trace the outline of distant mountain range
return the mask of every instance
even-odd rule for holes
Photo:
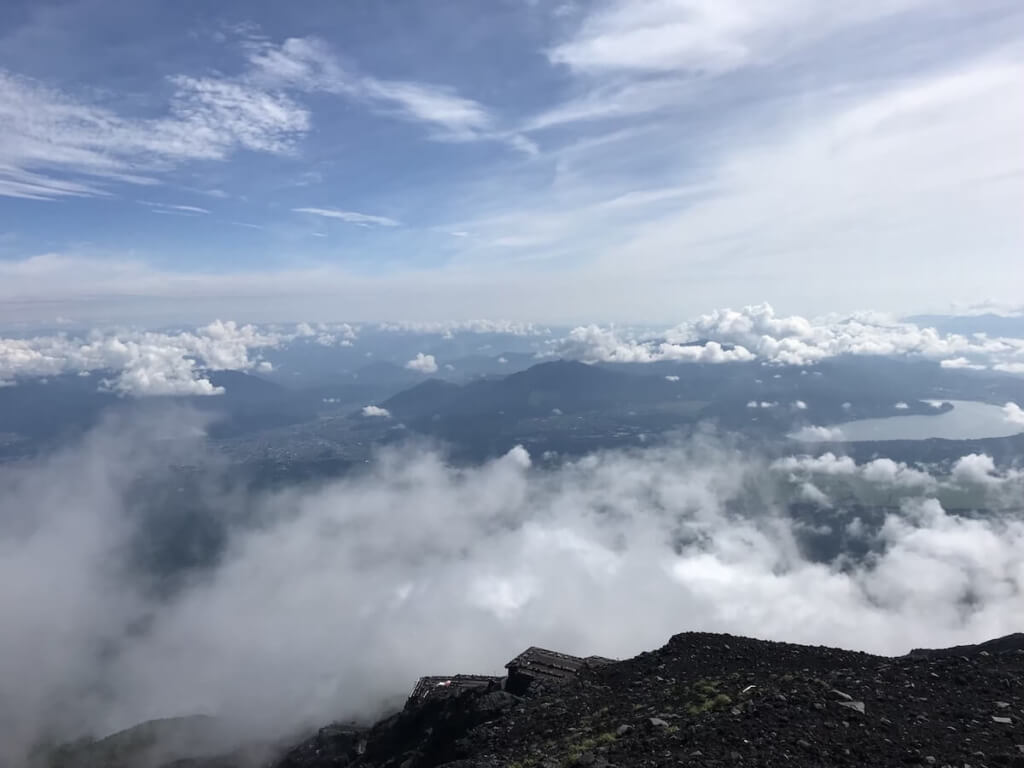
[[[547,415],[557,410],[564,414],[609,407],[621,408],[679,399],[681,390],[678,384],[657,376],[635,376],[577,362],[561,361],[539,363],[526,370],[500,378],[484,379],[461,386],[438,380],[426,381],[385,401],[383,405],[397,418],[414,421],[439,415],[447,417],[467,417],[500,413],[512,416]]]
[[[439,370],[431,375],[387,361],[375,361],[311,387],[241,371],[207,371],[202,374],[225,392],[217,396],[128,398],[104,390],[105,372],[19,380],[16,385],[0,388],[0,458],[26,455],[93,427],[107,412],[145,412],[172,403],[188,405],[211,416],[208,435],[217,440],[234,440],[232,454],[246,457],[254,451],[237,442],[258,437],[272,454],[277,445],[282,456],[307,457],[311,436],[334,445],[397,440],[396,425],[447,441],[467,457],[480,458],[504,451],[518,442],[534,449],[575,452],[637,443],[659,433],[704,421],[729,430],[776,438],[801,425],[829,425],[860,418],[894,415],[894,404],[905,403],[902,414],[937,412],[926,400],[957,399],[1024,403],[1024,378],[998,372],[943,368],[936,361],[863,356],[830,358],[811,366],[780,366],[754,362],[718,364],[662,361],[648,364],[587,364],[562,359],[537,363],[530,353],[505,358],[468,357],[462,371]],[[361,410],[371,404],[385,408],[393,418],[368,423]],[[336,467],[330,446],[316,455]],[[352,451],[342,451],[347,461],[360,460]]]

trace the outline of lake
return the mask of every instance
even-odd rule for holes
[[[825,434],[826,430],[816,433],[812,430],[804,430],[790,434],[790,438],[808,442],[838,441],[851,442],[895,440],[915,440],[935,438],[950,439],[974,439],[1010,436],[1024,432],[1024,426],[1008,422],[1001,406],[973,401],[950,400],[953,410],[933,415],[900,415],[851,421],[833,426],[833,435]]]

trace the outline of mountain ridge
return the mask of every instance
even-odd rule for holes
[[[916,649],[900,657],[881,656],[824,646],[799,645],[724,634],[686,632],[673,636],[664,646],[623,661],[583,665],[558,680],[538,676],[519,696],[507,691],[499,680],[480,678],[481,684],[445,695],[410,698],[405,708],[369,727],[333,722],[274,757],[252,747],[214,756],[184,756],[146,768],[321,768],[344,766],[367,768],[584,768],[695,766],[802,766],[919,765],[1023,768],[1024,764],[1024,632],[976,644],[942,649]],[[101,763],[79,760],[66,749],[50,768],[134,768],[145,764],[126,755]]]

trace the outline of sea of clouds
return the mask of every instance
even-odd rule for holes
[[[261,326],[218,321],[191,330],[157,331],[120,328],[74,333],[48,333],[0,339],[0,386],[16,384],[19,378],[74,373],[105,372],[97,386],[126,396],[223,394],[223,389],[210,383],[207,372],[221,370],[270,371],[266,352],[293,344],[359,347],[361,332],[426,335],[449,338],[457,334],[504,334],[535,339],[538,360],[558,357],[589,362],[644,363],[667,361],[722,364],[757,360],[774,365],[809,366],[824,359],[844,355],[884,355],[936,360],[944,367],[1024,373],[1024,339],[947,333],[873,313],[814,319],[778,315],[769,304],[759,304],[738,310],[720,309],[668,329],[656,331],[589,325],[561,331],[520,323],[481,321],[458,323],[306,323]],[[430,376],[449,361],[421,351],[404,364],[408,368]]]
[[[764,457],[722,435],[699,433],[664,446],[600,453],[561,462],[543,461],[519,447],[481,466],[454,468],[438,448],[416,443],[382,452],[363,472],[323,484],[256,492],[208,482],[204,504],[230,524],[221,557],[178,580],[173,590],[157,592],[132,553],[147,521],[136,480],[142,476],[178,483],[169,466],[198,466],[215,479],[222,470],[197,437],[204,423],[186,411],[109,423],[52,456],[0,467],[0,692],[0,738],[9,758],[42,738],[58,739],[84,732],[104,734],[150,718],[200,713],[222,716],[244,735],[272,735],[339,718],[372,717],[402,698],[422,673],[500,673],[507,658],[534,643],[574,653],[625,657],[661,644],[676,632],[697,629],[898,654],[915,647],[975,642],[1022,629],[1024,619],[1024,471],[999,467],[986,455],[968,455],[943,471],[880,459],[859,465],[843,455]],[[844,542],[832,555],[808,546],[814,537]]]

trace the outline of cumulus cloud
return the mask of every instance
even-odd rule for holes
[[[987,367],[983,364],[973,363],[965,357],[957,357],[941,360],[940,363],[941,368],[956,369],[983,370]]]
[[[909,409],[909,404],[905,402],[902,401],[895,403],[894,408],[898,410],[905,410]]]
[[[795,473],[806,473],[810,474],[817,473],[829,475],[853,475],[857,470],[857,464],[852,458],[845,456],[838,456],[830,452],[817,456],[788,457],[775,461],[772,465],[774,469]]]
[[[582,326],[575,328],[556,346],[560,355],[586,361],[623,362],[651,362],[665,360],[717,363],[760,360],[776,364],[807,366],[831,357],[847,355],[911,356],[946,361],[946,367],[987,367],[978,361],[1001,362],[996,369],[1014,372],[1017,358],[1024,357],[1024,340],[1013,338],[991,338],[981,335],[942,334],[934,329],[892,320],[880,315],[868,314],[823,318],[815,321],[799,316],[779,316],[769,304],[745,306],[742,310],[723,309],[716,310],[644,339],[609,328]],[[949,365],[950,359],[965,362]]]
[[[801,499],[823,507],[831,506],[831,502],[827,494],[826,494],[811,482],[804,482],[799,487],[798,495]]]
[[[844,439],[841,428],[816,425],[803,426],[791,436],[794,440],[814,442],[817,441],[840,441]],[[751,407],[749,403],[747,407]]]
[[[1017,403],[1011,402],[1007,402],[1002,408],[1006,420],[1011,423],[1024,426],[1024,410]]]
[[[359,333],[359,326],[348,323],[315,323],[301,322],[296,325],[292,338],[307,339],[314,341],[318,345],[326,347],[337,346],[352,346]],[[287,336],[284,340],[290,340]]]
[[[541,470],[521,446],[482,466],[457,469],[421,445],[382,454],[360,474],[310,488],[291,488],[249,498],[213,497],[228,518],[244,510],[249,522],[233,528],[223,556],[163,598],[148,596],[125,554],[142,530],[130,489],[141,471],[155,478],[175,464],[207,466],[201,450],[180,433],[186,419],[172,418],[155,432],[177,440],[154,440],[152,426],[99,433],[57,457],[0,468],[0,488],[11,512],[0,525],[0,578],[19,589],[0,592],[5,631],[0,634],[0,674],[17,696],[0,701],[3,749],[19,749],[40,736],[40,725],[101,732],[153,717],[200,712],[227,716],[253,732],[277,735],[303,723],[373,714],[384,701],[400,701],[418,675],[445,670],[498,671],[510,656],[532,642],[578,652],[625,656],[662,643],[671,633],[694,628],[895,653],[917,646],[972,642],[1018,629],[1024,523],[1017,510],[983,517],[961,517],[927,488],[898,483],[902,466],[857,465],[839,457],[794,457],[772,464],[710,437],[632,453],[606,452]],[[873,554],[862,560],[811,557],[802,547],[805,528],[786,512],[791,496],[835,508],[848,531],[861,531]],[[842,483],[901,490],[900,509],[870,520],[842,507]]]
[[[796,488],[811,482],[826,493],[839,486],[847,497],[856,497],[863,504],[883,502],[890,506],[895,502],[915,498],[923,494],[932,496],[951,508],[970,509],[983,508],[989,511],[1017,507],[1020,493],[1024,493],[1024,472],[1013,468],[999,468],[991,456],[984,454],[969,454],[956,459],[945,474],[927,466],[915,466],[883,457],[859,464],[849,457],[828,452],[818,456],[791,456],[776,460],[770,465],[773,470],[784,475]]]
[[[805,410],[808,408],[807,403],[801,400],[797,400],[793,402],[792,407],[796,410]]]
[[[997,480],[995,463],[992,457],[981,454],[969,454],[957,460],[952,469],[952,475],[955,480],[969,484],[985,484]]]
[[[266,369],[265,361],[254,360],[249,354],[254,350],[277,346],[290,335],[261,331],[256,326],[217,321],[194,331],[171,333],[134,331],[92,332],[82,338],[62,335],[23,338],[0,338],[0,380],[10,381],[23,376],[27,377],[98,371],[110,372],[112,377],[103,379],[102,386],[124,395],[213,395],[222,393],[223,389],[215,386],[203,375],[204,371]]]
[[[417,353],[416,357],[408,361],[405,365],[406,368],[412,370],[427,374],[435,373],[438,369],[436,360],[433,355],[421,353]]]
[[[367,405],[362,408],[362,414],[367,417],[378,417],[389,418],[391,415],[388,409],[373,405]]]
[[[60,334],[0,339],[0,382],[13,386],[19,377],[34,377],[73,373],[87,375],[93,371],[108,373],[98,385],[120,394],[135,396],[164,395],[214,395],[223,393],[225,389],[213,385],[207,378],[208,372],[225,370],[270,372],[275,369],[271,362],[261,358],[260,351],[277,348],[298,341],[327,347],[352,345],[358,337],[359,326],[347,323],[299,323],[293,326],[259,326],[218,320],[200,328],[176,332],[158,332],[129,329],[93,330],[81,335]]]
[[[676,382],[680,381],[680,377],[677,375],[667,375],[664,377],[666,381],[672,382]]]
[[[666,361],[717,363],[750,361],[756,357],[741,345],[727,349],[715,340],[702,344],[685,344],[638,340],[628,336],[623,337],[614,329],[603,329],[595,325],[573,328],[567,337],[555,343],[553,349],[559,356],[589,362],[644,363]]]

